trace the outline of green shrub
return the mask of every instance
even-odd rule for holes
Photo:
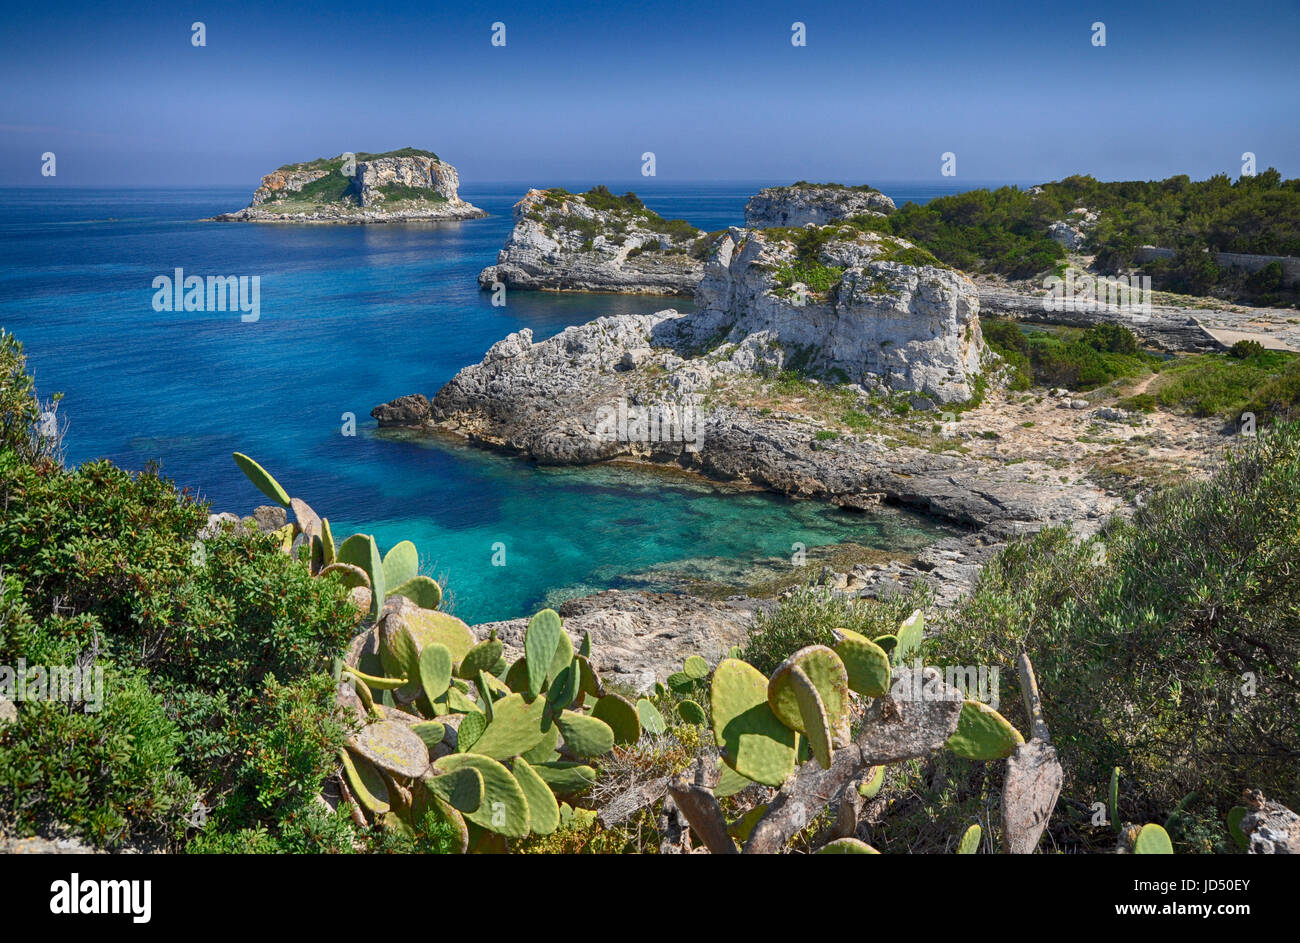
[[[66,824],[101,845],[147,839],[180,848],[190,807],[200,797],[211,810],[205,838],[260,828],[275,841],[285,824],[311,806],[346,733],[336,714],[330,667],[351,636],[356,611],[337,581],[313,579],[306,565],[281,552],[273,537],[224,530],[195,545],[209,509],[150,469],[136,475],[100,461],[68,469],[30,449],[30,422],[35,399],[16,344],[0,342],[0,371],[9,376],[0,469],[0,568],[6,582],[0,617],[0,665],[95,666],[104,669],[105,699],[99,713],[53,701],[21,702],[16,723],[0,728],[0,806],[18,835]]]
[[[1137,821],[1167,814],[1192,790],[1225,813],[1249,785],[1292,807],[1300,798],[1295,770],[1300,758],[1300,690],[1293,673],[1300,660],[1300,583],[1292,571],[1300,553],[1300,425],[1281,425],[1230,455],[1210,480],[1165,491],[1103,535],[1104,557],[1093,543],[1077,544],[1064,530],[1049,530],[1011,545],[986,567],[973,598],[950,617],[940,636],[940,651],[951,663],[1002,665],[1004,679],[1013,679],[1016,653],[1025,649],[1033,660],[1044,699],[1045,713],[1067,774],[1066,797],[1083,807],[1098,799],[1113,766],[1124,768]],[[1015,704],[1015,690],[1008,685],[1002,703]]]
[[[1239,348],[1237,354],[1209,354],[1186,357],[1167,363],[1151,390],[1162,406],[1200,416],[1216,416],[1235,422],[1244,411],[1254,411],[1261,420],[1288,416],[1299,403],[1296,377],[1300,375],[1296,355],[1285,352],[1261,349]]]
[[[835,594],[829,588],[808,586],[797,589],[770,611],[760,611],[756,616],[741,658],[768,675],[792,653],[807,645],[835,645],[832,630],[845,627],[871,638],[893,633],[900,622],[916,609],[929,606],[929,589],[920,582],[913,589],[881,601],[858,599]]]
[[[1243,339],[1235,342],[1229,349],[1227,353],[1231,357],[1241,360],[1264,356],[1265,350],[1264,346],[1257,341]]]

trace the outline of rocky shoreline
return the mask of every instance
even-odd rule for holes
[[[972,590],[983,565],[1012,538],[1048,527],[1066,527],[1080,537],[1094,533],[1148,482],[1198,473],[1224,436],[1212,420],[1130,414],[1098,396],[1044,390],[1015,395],[1000,387],[1001,361],[982,344],[980,313],[1085,327],[1107,319],[1105,312],[1048,312],[1040,295],[991,279],[972,280],[904,241],[879,232],[869,217],[893,211],[892,201],[868,188],[802,184],[761,191],[746,207],[747,226],[708,235],[683,230],[675,241],[655,232],[636,197],[533,189],[515,208],[515,230],[497,262],[479,275],[482,288],[655,292],[665,284],[646,275],[651,268],[682,294],[693,288],[698,312],[602,317],[538,343],[527,329],[506,336],[430,398],[416,392],[373,408],[380,427],[448,436],[550,465],[634,461],[862,511],[885,504],[910,509],[963,530],[911,554],[835,568],[810,566],[803,580],[854,597],[884,598],[926,582],[938,608],[954,606]],[[561,613],[617,657],[601,668],[641,690],[692,650],[715,655],[742,641],[755,612],[774,602],[741,594],[713,600],[684,593],[612,590],[562,603]],[[1133,328],[1141,339],[1166,351],[1199,351],[1223,348],[1191,313],[1161,307]],[[509,642],[522,620],[490,624]],[[674,251],[633,252],[643,240]]]

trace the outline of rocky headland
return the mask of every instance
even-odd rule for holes
[[[704,233],[682,220],[666,220],[648,208],[632,192],[618,197],[601,185],[583,194],[573,194],[562,188],[532,189],[513,207],[514,228],[495,265],[488,266],[479,275],[480,286],[487,291],[499,284],[514,289],[678,295],[691,296],[703,273]]]
[[[862,215],[887,215],[897,208],[890,197],[868,186],[851,187],[835,183],[815,184],[802,182],[788,186],[764,188],[747,202],[745,209],[745,225],[752,228],[821,225]]]
[[[962,418],[999,366],[981,340],[978,294],[970,281],[900,240],[841,224],[797,229],[731,230],[715,241],[697,297],[698,312],[602,317],[536,344],[528,329],[507,336],[433,395],[412,394],[374,408],[379,425],[448,433],[549,464],[578,464],[619,459],[673,464],[716,480],[740,482],[794,496],[825,499],[851,509],[884,502],[914,508],[980,532],[975,546],[1054,523],[1092,530],[1122,502],[1088,479],[1082,468],[1065,475],[1049,448],[996,457],[971,455]],[[920,421],[895,418],[904,410]]]
[[[459,220],[487,216],[486,212],[458,197],[459,177],[456,168],[429,151],[407,148],[382,154],[355,154],[286,165],[264,176],[248,208],[212,217],[217,222],[369,223]]]

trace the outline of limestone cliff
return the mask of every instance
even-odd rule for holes
[[[859,215],[885,215],[894,211],[896,207],[891,198],[870,187],[849,187],[838,184],[815,184],[800,182],[789,186],[765,188],[748,201],[745,208],[745,222],[747,227],[768,227],[801,226],[808,224],[821,225]]]
[[[486,291],[498,283],[510,288],[648,294],[691,295],[703,272],[704,234],[683,220],[664,220],[631,193],[618,197],[601,185],[581,195],[558,188],[530,190],[514,207],[514,229],[495,263],[479,274],[479,283]]]
[[[863,440],[828,450],[809,427],[760,408],[763,384],[789,371],[867,402],[910,401],[920,410],[971,397],[984,354],[975,287],[964,276],[938,265],[921,250],[858,224],[789,230],[731,230],[715,239],[696,299],[702,310],[599,318],[538,343],[526,328],[495,343],[480,363],[465,367],[431,399],[415,393],[374,408],[380,425],[445,431],[553,464],[579,464],[625,457],[673,463],[727,480],[742,480],[791,494],[839,496],[881,494],[970,524],[1085,518],[1095,509],[1095,497],[1027,482],[1022,468],[1005,472],[976,462]]]
[[[219,221],[337,222],[352,223],[469,219],[488,214],[458,197],[459,177],[455,167],[427,151],[408,148],[382,154],[355,154],[350,161],[346,155],[284,166],[264,176],[248,208],[213,218]]]

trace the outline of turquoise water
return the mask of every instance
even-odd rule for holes
[[[926,519],[897,510],[868,515],[622,468],[552,469],[443,442],[396,441],[379,437],[368,411],[378,403],[409,392],[432,394],[463,365],[478,361],[493,341],[526,326],[540,339],[599,315],[690,308],[688,300],[513,292],[507,308],[493,308],[474,281],[480,268],[493,262],[510,229],[509,210],[525,187],[502,185],[461,191],[493,216],[461,223],[415,226],[262,226],[197,222],[200,218],[246,205],[249,189],[164,190],[8,189],[0,192],[0,323],[24,342],[41,392],[62,391],[68,461],[105,458],[135,470],[157,460],[166,474],[221,509],[246,513],[263,500],[230,461],[231,450],[248,452],[335,524],[335,532],[373,531],[384,548],[405,537],[416,541],[428,571],[448,580],[457,614],[472,622],[522,615],[555,596],[622,585],[623,575],[658,566],[705,573],[712,558],[751,560],[788,556],[797,542],[810,548],[849,541],[889,549],[914,549],[939,531]],[[197,275],[259,275],[260,320],[244,324],[236,312],[154,312],[152,279],[178,267]],[[633,186],[655,210],[711,230],[740,222],[753,185]],[[885,188],[896,199],[925,199],[944,188]],[[341,435],[344,413],[356,414],[357,435]],[[504,545],[505,566],[493,566],[496,545]]]

